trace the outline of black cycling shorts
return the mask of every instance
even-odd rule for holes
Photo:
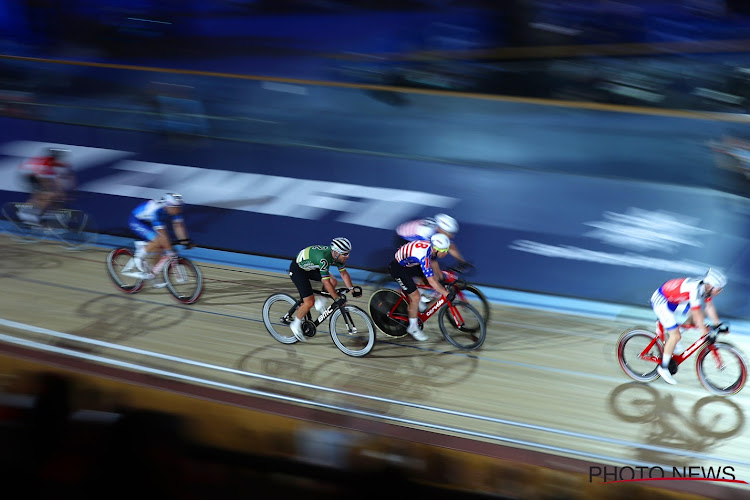
[[[313,289],[310,280],[323,281],[319,269],[307,271],[304,270],[293,260],[289,268],[289,274],[299,293],[302,299],[313,295]]]
[[[417,286],[413,278],[423,278],[424,276],[419,265],[407,267],[402,266],[394,258],[388,266],[388,271],[394,279],[407,294],[410,294],[417,290]]]

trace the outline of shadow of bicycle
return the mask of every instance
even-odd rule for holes
[[[642,442],[651,446],[662,446],[693,451],[704,451],[742,433],[745,423],[745,417],[741,407],[729,399],[718,396],[708,396],[702,398],[693,404],[680,405],[672,393],[663,394],[649,385],[637,382],[630,382],[619,386],[610,393],[608,401],[611,412],[623,422],[638,424],[645,424]],[[662,452],[639,448],[639,458],[655,463],[669,463],[675,459],[666,450]]]

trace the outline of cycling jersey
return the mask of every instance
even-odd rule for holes
[[[182,222],[183,218],[182,213],[173,216],[169,214],[164,204],[156,200],[149,200],[137,206],[131,213],[131,217],[142,223],[148,223],[154,229],[162,229],[166,227],[166,220],[169,219],[173,222]]]
[[[425,240],[429,240],[437,231],[437,225],[434,218],[424,218],[403,223],[396,228],[396,233],[401,237],[408,241]]]
[[[333,258],[330,246],[316,245],[303,248],[296,257],[296,262],[300,268],[305,271],[320,270],[321,279],[326,279],[330,278],[330,266],[333,265],[341,271],[345,269],[345,264],[338,262]]]
[[[679,278],[670,280],[665,283],[659,288],[658,292],[667,300],[669,309],[673,311],[679,309],[681,305],[687,306],[691,309],[701,308],[704,302],[705,291],[705,287],[699,279],[689,278]],[[706,302],[712,301],[710,297],[705,299]]]
[[[50,157],[33,157],[22,162],[19,168],[22,174],[27,175],[34,175],[41,178],[55,178],[58,174],[56,168],[61,167],[65,167],[65,165],[59,162],[54,158]]]
[[[406,244],[399,248],[395,255],[395,260],[402,266],[407,267],[411,267],[419,265],[425,277],[431,277],[434,273],[430,261],[432,250],[432,246],[428,241],[417,240]]]

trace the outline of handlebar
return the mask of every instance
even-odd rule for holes
[[[351,290],[345,287],[337,288],[336,291],[340,296],[343,296],[350,292],[351,292],[353,297],[358,297],[362,296],[363,292],[361,286],[353,286]],[[331,298],[331,294],[324,289],[319,292],[319,293],[324,296]]]

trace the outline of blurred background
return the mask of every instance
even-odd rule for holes
[[[453,199],[420,208],[428,216],[439,206],[460,218],[467,256],[479,266],[485,285],[642,305],[662,280],[716,264],[728,270],[735,287],[722,297],[732,318],[750,318],[747,242],[750,177],[750,0],[631,0],[627,1],[459,0],[0,0],[0,140],[60,143],[124,151],[156,163],[329,180],[346,178],[367,186],[418,188]],[[19,393],[46,396],[6,405],[4,425],[21,451],[45,429],[44,457],[25,456],[50,466],[18,478],[41,478],[45,489],[67,484],[52,473],[79,439],[101,454],[96,437],[104,434],[136,458],[145,454],[156,463],[190,457],[159,474],[193,478],[196,496],[207,496],[222,484],[223,494],[246,485],[248,476],[261,484],[263,493],[278,491],[326,497],[351,495],[360,485],[313,477],[381,452],[387,459],[360,469],[367,479],[399,491],[425,491],[393,471],[435,483],[445,470],[399,442],[362,443],[372,436],[304,427],[277,462],[267,462],[273,443],[250,457],[215,453],[183,440],[181,418],[135,413],[116,405],[85,403],[79,407],[109,412],[92,428],[62,425],[58,434],[45,423],[68,422],[73,381],[55,374],[22,384]],[[308,221],[286,220],[298,238],[265,242],[230,232],[231,227],[276,227],[271,215],[230,213],[213,192],[191,215],[196,239],[203,245],[287,258],[316,233]],[[681,262],[666,270],[662,262],[607,268],[606,280],[622,284],[614,291],[575,256],[563,267],[549,263],[558,243],[601,251],[625,250]],[[98,182],[115,170],[83,166],[81,188],[95,194],[90,206],[104,232],[121,235],[133,198],[112,201]],[[321,219],[361,240],[389,236],[392,228],[347,224],[331,216]],[[321,466],[304,471],[305,481],[278,480],[271,469],[302,463]],[[90,460],[82,460],[74,476],[88,481],[100,472]],[[376,270],[387,250],[364,257],[358,266]],[[127,443],[129,433],[160,435],[164,441]],[[190,473],[214,463],[236,466],[202,476]],[[499,247],[515,262],[508,270],[495,264]],[[202,185],[184,193],[189,204],[200,205]],[[538,261],[546,261],[545,281],[522,271],[536,269]],[[686,244],[669,240],[679,218]],[[498,234],[492,245],[481,245],[489,227]],[[9,201],[18,191],[5,183],[3,198]],[[705,222],[710,235],[692,231]],[[499,465],[494,474],[514,475]],[[341,152],[369,157],[342,158]],[[452,495],[439,488],[431,496]],[[25,435],[10,432],[23,425]]]

